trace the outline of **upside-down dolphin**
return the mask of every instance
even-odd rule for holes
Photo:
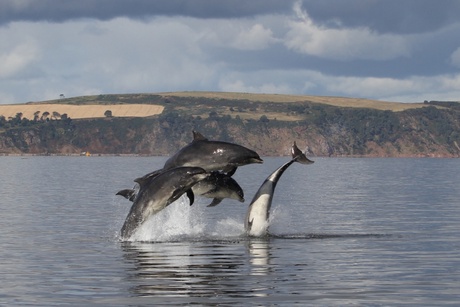
[[[224,198],[228,198],[237,200],[244,203],[244,193],[242,189],[238,183],[231,176],[221,172],[215,171],[210,173],[210,176],[199,182],[192,187],[193,193],[209,198],[213,198],[213,201],[207,207],[212,207],[218,205]]]
[[[224,173],[214,171],[209,173],[208,177],[200,181],[192,187],[192,190],[195,195],[200,195],[209,198],[213,198],[213,201],[207,207],[217,206],[224,198],[229,198],[244,202],[244,192],[237,182],[230,176]],[[120,195],[131,201],[133,201],[137,194],[137,189],[123,189],[116,193],[116,195]],[[148,174],[140,178],[135,179],[136,182],[143,181],[157,176],[164,170],[159,170]]]
[[[310,160],[300,151],[295,142],[294,143],[291,150],[292,160],[284,164],[274,171],[271,175],[267,177],[254,196],[248,208],[245,220],[245,230],[247,235],[259,237],[267,234],[268,226],[269,213],[275,189],[280,178],[286,169],[295,162],[298,162],[302,164],[310,164],[315,162]]]
[[[190,200],[190,206],[194,201],[194,195],[191,188],[200,181],[210,176],[205,170],[199,167],[178,167],[162,172],[157,176],[145,178],[145,180],[138,180],[139,187],[139,191],[135,197],[133,204],[121,229],[121,239],[128,239],[142,223],[143,223],[151,216],[157,213],[186,193]]]
[[[185,146],[168,159],[164,165],[164,169],[168,169],[180,166],[188,166],[201,167],[208,171],[222,171],[230,175],[231,175],[235,172],[237,167],[253,163],[263,163],[263,161],[256,152],[243,146],[237,144],[220,141],[210,141],[201,134],[199,132],[193,131],[194,138],[192,142]]]

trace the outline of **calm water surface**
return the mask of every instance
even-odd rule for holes
[[[114,194],[119,190],[133,186],[133,179],[162,166],[166,158],[125,157],[0,157],[1,176],[0,229],[0,305],[5,306],[100,306],[183,305],[226,306],[245,305],[294,306],[393,305],[458,306],[460,298],[460,159],[350,159],[318,158],[313,166],[294,164],[285,172],[278,185],[273,203],[271,226],[272,237],[265,239],[248,239],[243,236],[243,219],[250,200],[264,179],[288,158],[265,158],[265,164],[241,167],[234,176],[245,191],[245,204],[230,199],[213,208],[205,207],[211,200],[199,198],[191,208],[186,199],[181,199],[148,221],[136,236],[137,242],[119,242],[117,234],[130,208],[130,202]]]

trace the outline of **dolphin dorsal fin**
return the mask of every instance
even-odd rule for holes
[[[204,141],[202,140],[207,141],[208,139],[201,134],[201,133],[194,130],[193,131],[193,141],[201,141],[199,140]]]

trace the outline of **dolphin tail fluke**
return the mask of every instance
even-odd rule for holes
[[[292,157],[295,161],[300,163],[303,164],[311,164],[315,162],[313,161],[308,159],[302,151],[297,147],[296,142],[294,142],[294,143],[291,150]]]

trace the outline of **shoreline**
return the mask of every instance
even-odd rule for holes
[[[0,153],[0,157],[32,157],[36,156],[39,157],[84,157],[88,158],[95,157],[169,157],[164,155],[135,154],[107,154],[97,153],[88,155],[81,153],[83,154],[70,153],[72,154],[62,153],[45,153],[41,154],[21,153]],[[315,158],[376,158],[380,159],[387,158],[398,158],[402,159],[417,158],[442,159],[453,159],[460,158],[460,156],[435,154],[426,154],[391,156],[362,155],[338,155],[324,156],[308,155],[308,157]],[[289,157],[289,155],[260,155],[263,157],[275,158],[276,157]]]

